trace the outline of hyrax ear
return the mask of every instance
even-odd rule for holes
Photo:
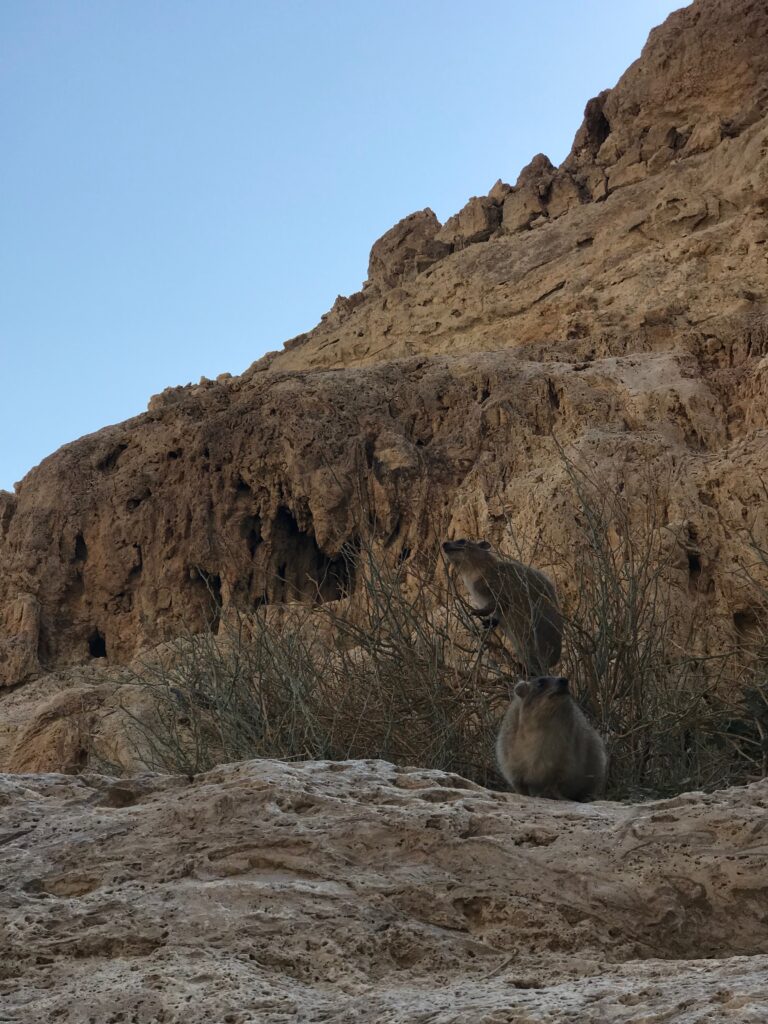
[[[514,691],[515,695],[519,697],[524,698],[530,691],[530,684],[527,680],[520,679],[516,685]]]
[[[486,540],[482,540],[477,543],[477,547],[484,550],[489,550],[492,546],[490,542]]]

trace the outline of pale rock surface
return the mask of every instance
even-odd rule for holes
[[[449,247],[439,238],[440,224],[432,209],[426,209],[407,216],[392,228],[375,243],[371,251],[368,272],[369,282],[383,291],[392,288],[404,281],[412,278],[449,252]]]
[[[287,764],[257,761],[219,768],[193,780],[147,776],[125,781],[96,776],[0,776],[2,963],[0,990],[3,1020],[20,1024],[51,1020],[67,1024],[275,1024],[292,1021],[553,1024],[557,1022],[762,1022],[768,1013],[768,919],[765,911],[768,784],[635,806],[557,803],[489,792],[454,775],[373,762]]]
[[[502,205],[490,195],[486,197],[472,197],[459,213],[448,219],[436,236],[437,240],[449,244],[453,251],[475,243],[488,240],[499,228],[502,218]]]

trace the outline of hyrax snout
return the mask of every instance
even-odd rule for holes
[[[513,791],[525,795],[579,801],[592,800],[604,793],[607,759],[603,740],[587,720],[570,693],[568,680],[562,677],[543,676],[530,680],[519,680],[500,728],[496,748],[498,767]]]
[[[503,558],[494,553],[489,542],[460,539],[443,543],[443,553],[461,577],[476,615],[487,619],[489,625],[499,625],[511,639],[517,655],[527,675],[538,675],[555,666],[561,657],[563,621],[554,584],[542,571],[515,560]]]

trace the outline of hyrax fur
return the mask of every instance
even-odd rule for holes
[[[501,773],[514,791],[523,795],[578,801],[592,800],[604,793],[607,758],[602,738],[589,723],[571,695],[566,678],[544,676],[529,681],[519,680],[510,705],[502,722],[496,745],[497,762]]]
[[[543,572],[515,560],[501,558],[492,551],[489,542],[460,539],[445,542],[442,549],[450,563],[455,566],[468,592],[476,615],[487,619],[489,626],[499,625],[511,639],[527,676],[539,675],[552,668],[560,660],[562,639],[562,617],[554,585]]]

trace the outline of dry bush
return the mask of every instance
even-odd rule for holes
[[[743,781],[750,771],[745,761],[735,762],[724,738],[738,703],[739,691],[731,651],[709,654],[704,619],[687,585],[684,598],[676,562],[692,544],[685,525],[674,527],[664,521],[668,481],[641,474],[635,485],[610,486],[561,452],[568,482],[574,529],[568,552],[549,552],[550,561],[559,566],[563,576],[579,581],[566,603],[563,673],[570,678],[573,690],[605,740],[609,754],[609,790],[615,797],[667,794]]]
[[[496,731],[518,668],[507,644],[478,624],[450,583],[448,591],[435,572],[438,550],[392,564],[374,544],[361,544],[346,551],[355,592],[339,602],[291,605],[288,620],[280,626],[269,608],[247,615],[215,609],[219,632],[178,639],[162,659],[148,660],[135,681],[150,688],[158,714],[136,725],[149,767],[192,775],[220,763],[255,757],[306,759],[379,758],[458,772],[485,785],[500,785],[492,754]],[[578,580],[578,586],[564,597],[565,631],[562,667],[583,707],[605,739],[609,752],[609,795],[618,798],[650,796],[739,783],[766,773],[768,722],[768,633],[756,628],[737,650],[710,652],[704,616],[683,614],[692,596],[681,602],[678,563],[692,543],[684,528],[672,528],[662,520],[664,481],[649,478],[635,486],[609,486],[561,451],[574,527],[566,551],[539,547],[532,561],[552,567],[557,578]],[[753,606],[766,609],[768,589],[752,571]],[[755,545],[756,561],[768,568],[768,554]],[[508,547],[515,547],[513,531],[507,528]]]
[[[346,552],[355,562],[356,591],[354,600],[292,606],[289,622],[276,626],[266,608],[248,616],[235,613],[221,616],[218,632],[183,638],[167,647],[163,659],[147,659],[134,681],[150,688],[158,712],[151,722],[135,720],[136,738],[151,768],[191,775],[220,763],[255,757],[294,759],[382,758],[402,764],[415,764],[458,772],[482,783],[498,784],[492,754],[494,727],[508,696],[507,681],[487,633],[472,622],[460,600],[447,601],[429,574],[415,563],[389,565],[379,559],[371,546]]]

